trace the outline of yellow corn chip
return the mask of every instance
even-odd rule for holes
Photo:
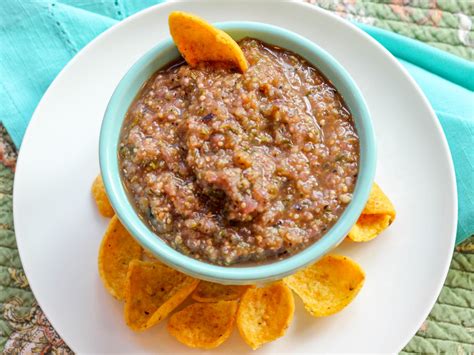
[[[308,312],[316,317],[321,317],[330,315],[338,312],[348,305],[358,293],[364,284],[365,274],[358,264],[349,258],[344,256],[336,255],[327,255],[316,263],[290,276],[284,278],[284,282],[301,298]]]
[[[133,260],[130,264],[127,276],[125,290],[125,309],[124,313],[126,322],[131,329],[139,331],[147,329],[161,321],[172,311],[188,297],[198,285],[199,281],[166,266],[159,262],[149,262],[137,260]]]
[[[99,211],[102,216],[106,217],[112,217],[115,213],[108,199],[103,182],[101,175],[98,175],[94,181],[91,190]]]
[[[222,344],[230,336],[232,332],[238,305],[237,301],[220,301],[216,303],[195,303],[172,315],[169,320],[168,325],[168,331],[180,342],[192,348],[209,349],[215,348]]]
[[[249,288],[242,297],[237,315],[237,325],[240,333],[245,342],[254,350],[258,348],[265,343],[270,342],[284,335],[293,318],[294,310],[294,299],[291,290],[280,281],[261,288]]]
[[[193,293],[191,297],[195,300],[199,302],[215,302],[223,300],[229,301],[232,300],[236,300],[240,298],[249,286],[243,285],[224,285],[206,281],[201,281],[197,288]]]
[[[140,259],[142,252],[142,248],[122,225],[115,215],[110,221],[100,246],[98,261],[99,270],[99,274],[106,289],[116,298],[120,300],[124,300],[125,281],[128,269],[129,262],[134,259]]]
[[[361,215],[356,223],[348,233],[348,237],[355,242],[365,242],[374,239],[394,221],[396,214],[394,207],[391,202],[376,183],[374,183],[368,200],[364,209]]]
[[[225,32],[214,27],[204,20],[194,15],[184,12],[176,11],[169,14],[169,26],[171,35],[179,51],[190,66],[194,67],[200,62],[221,62],[229,64],[243,72],[247,70],[248,64],[242,51],[238,44]]]
[[[159,261],[152,252],[146,249],[144,249],[144,251],[142,259],[144,261]]]

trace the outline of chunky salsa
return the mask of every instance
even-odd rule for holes
[[[272,261],[295,254],[322,237],[337,220],[351,200],[358,172],[359,158],[359,141],[350,112],[334,87],[314,66],[292,52],[248,38],[239,42],[250,67],[243,75],[217,63],[205,63],[193,68],[181,61],[175,62],[155,73],[147,82],[129,109],[122,130],[119,151],[120,165],[124,184],[140,216],[156,234],[177,250],[194,258],[219,265]]]

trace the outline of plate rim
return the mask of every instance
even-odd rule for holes
[[[449,169],[449,177],[451,181],[449,185],[449,194],[452,200],[453,206],[448,220],[452,222],[450,237],[450,250],[442,268],[443,272],[439,275],[436,290],[430,301],[426,303],[419,319],[398,347],[398,352],[402,350],[414,336],[431,311],[444,285],[449,269],[455,245],[458,216],[458,200],[456,179],[453,161],[448,143],[440,122],[426,96],[414,79],[397,59],[384,47],[369,35],[349,21],[315,5],[295,0],[285,1],[278,0],[273,3],[288,2],[295,6],[305,7],[309,11],[314,11],[330,17],[340,23],[351,28],[364,38],[385,55],[388,60],[402,73],[404,77],[416,91],[423,104],[428,111],[441,140]],[[178,3],[193,3],[193,0],[170,0],[146,8],[130,16],[107,29],[92,40],[74,55],[56,76],[46,90],[35,108],[25,132],[22,143],[19,149],[13,187],[13,223],[15,230],[15,238],[22,267],[28,280],[32,292],[37,303],[56,332],[72,351],[77,352],[71,344],[64,339],[62,332],[48,316],[36,294],[34,284],[28,276],[28,272],[25,267],[22,243],[18,237],[17,229],[15,225],[16,216],[20,214],[18,210],[18,190],[17,177],[22,170],[24,160],[21,148],[24,142],[28,140],[32,127],[39,123],[38,112],[44,101],[48,100],[50,95],[57,83],[74,64],[83,57],[87,55],[89,50],[104,37],[109,35],[115,31],[149,12],[160,11]],[[245,0],[239,2],[254,3],[252,2],[271,3],[265,0]],[[218,0],[199,0],[208,3],[218,3]],[[231,0],[237,3],[238,0]]]

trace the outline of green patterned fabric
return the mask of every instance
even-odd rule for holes
[[[403,350],[402,353],[427,353],[472,354],[474,350],[474,237],[472,237],[456,249],[447,278],[441,293],[429,316],[415,336]]]
[[[49,353],[66,354],[71,352],[49,323],[36,302],[24,274],[16,247],[12,215],[12,194],[16,155],[15,148],[0,123],[0,349],[7,354]],[[381,0],[377,1],[355,0],[308,0],[316,5],[336,13],[342,17],[390,30],[409,37],[414,38],[467,59],[474,60],[474,33],[472,26],[474,19],[474,0]],[[472,237],[456,248],[450,270],[442,291],[431,313],[415,336],[401,353],[429,353],[474,354],[474,237]],[[126,0],[116,2],[120,6],[126,5]]]
[[[308,2],[315,3],[322,8],[336,13],[346,18],[385,29],[426,43],[472,61],[474,60],[474,32],[472,27],[474,12],[474,0],[441,0],[437,1],[431,0],[380,0],[376,1],[364,0],[320,0]]]

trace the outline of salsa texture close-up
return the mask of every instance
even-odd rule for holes
[[[139,214],[155,233],[176,250],[200,260],[219,265],[271,261],[295,254],[320,238],[337,220],[351,200],[359,168],[359,141],[350,112],[334,87],[316,68],[294,53],[248,37],[238,42],[250,66],[243,75],[220,63],[201,63],[193,68],[180,59],[158,71],[148,80],[129,109],[122,130],[119,151],[120,166],[124,184]]]

